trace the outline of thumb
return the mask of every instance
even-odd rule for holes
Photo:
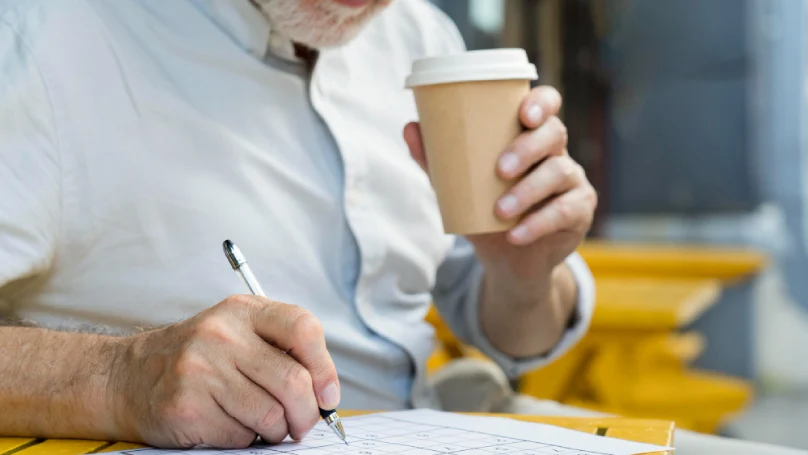
[[[422,139],[420,127],[419,123],[415,122],[409,122],[404,128],[403,133],[403,137],[409,148],[411,156],[426,173],[427,171],[427,161]]]

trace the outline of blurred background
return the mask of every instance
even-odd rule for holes
[[[570,131],[570,153],[583,165],[601,197],[592,237],[582,250],[596,275],[598,306],[592,331],[580,347],[549,367],[521,378],[514,385],[524,392],[590,408],[636,416],[675,419],[680,427],[808,449],[808,379],[808,124],[805,120],[808,109],[808,2],[798,0],[432,0],[455,20],[469,48],[523,47],[540,70],[540,83],[556,86],[565,98],[563,117]],[[446,335],[443,356],[469,355]]]

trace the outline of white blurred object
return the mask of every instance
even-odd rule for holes
[[[670,243],[705,243],[727,245],[736,245],[761,249],[773,255],[782,254],[790,249],[794,243],[786,228],[783,211],[777,206],[772,204],[764,204],[752,213],[700,215],[689,217],[678,215],[661,215],[657,216],[639,215],[630,215],[610,216],[603,226],[603,235],[611,240]]]
[[[491,34],[496,34],[500,32],[503,25],[504,17],[504,6],[502,0],[471,0],[469,4],[469,13],[471,21],[479,28],[484,31]]]
[[[754,300],[756,347],[755,357],[756,365],[764,391],[779,392],[797,389],[808,390],[808,362],[805,361],[808,344],[808,316],[789,296],[779,267],[775,264],[759,277],[754,290]]]

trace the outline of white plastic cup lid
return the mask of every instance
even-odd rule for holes
[[[522,49],[493,49],[469,51],[464,53],[424,58],[417,60],[412,64],[412,74],[406,78],[406,87],[410,88],[418,86],[471,81],[502,80],[516,79],[535,80],[539,78],[535,66],[529,62],[526,52]]]

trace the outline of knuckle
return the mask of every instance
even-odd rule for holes
[[[221,303],[222,307],[228,314],[235,315],[241,318],[248,318],[256,313],[269,310],[272,306],[273,302],[265,298],[252,295],[239,295],[231,295]]]
[[[255,440],[256,434],[244,428],[237,428],[229,432],[225,435],[227,447],[235,449],[245,449],[251,445]]]
[[[175,364],[174,371],[175,375],[180,379],[190,377],[198,377],[202,375],[206,375],[212,373],[212,367],[204,357],[191,349],[186,349],[183,355],[179,358]]]
[[[226,298],[220,305],[230,308],[248,308],[254,306],[256,302],[256,298],[252,296],[246,295],[238,294],[236,295],[232,295]]]
[[[301,308],[299,308],[291,326],[291,334],[293,341],[296,345],[303,344],[309,344],[313,342],[318,341],[324,338],[324,330],[318,319],[311,313]]]
[[[578,165],[569,158],[565,156],[557,157],[552,161],[555,167],[555,171],[562,179],[566,181],[571,179],[575,177],[578,171],[576,167]]]
[[[218,343],[230,343],[234,341],[234,332],[226,320],[222,317],[215,314],[201,320],[197,325],[194,335],[196,337],[211,341]]]
[[[297,397],[313,393],[313,381],[309,372],[304,367],[297,365],[295,365],[288,369],[283,380],[283,386],[289,395]]]
[[[176,426],[181,428],[187,425],[192,425],[202,417],[202,412],[194,400],[188,399],[185,396],[181,395],[173,398],[162,405],[158,409],[159,420],[168,423],[168,426]]]
[[[599,197],[597,191],[589,184],[585,193],[585,200],[589,203],[593,210],[598,207]]]
[[[338,382],[338,376],[333,362],[329,355],[329,361],[323,363],[317,366],[315,370],[309,372],[313,379],[314,380],[316,378],[318,384],[336,382]]]
[[[566,144],[568,140],[568,129],[564,122],[559,118],[559,117],[555,116],[550,119],[552,126],[558,135],[562,138],[562,143]]]
[[[588,182],[586,175],[585,169],[578,163],[571,158],[566,158],[570,161],[572,170],[571,173],[571,177],[573,181],[578,183],[583,182]]]
[[[278,310],[284,306],[279,303],[268,299],[256,298],[251,304],[248,310],[252,312],[252,316],[260,318],[277,318]]]
[[[283,407],[278,403],[273,402],[263,415],[258,423],[258,427],[266,431],[270,430],[283,423],[285,423],[285,415]]]
[[[556,210],[557,216],[559,220],[562,225],[566,225],[573,221],[575,214],[575,210],[574,205],[566,201],[559,201],[556,206]]]

